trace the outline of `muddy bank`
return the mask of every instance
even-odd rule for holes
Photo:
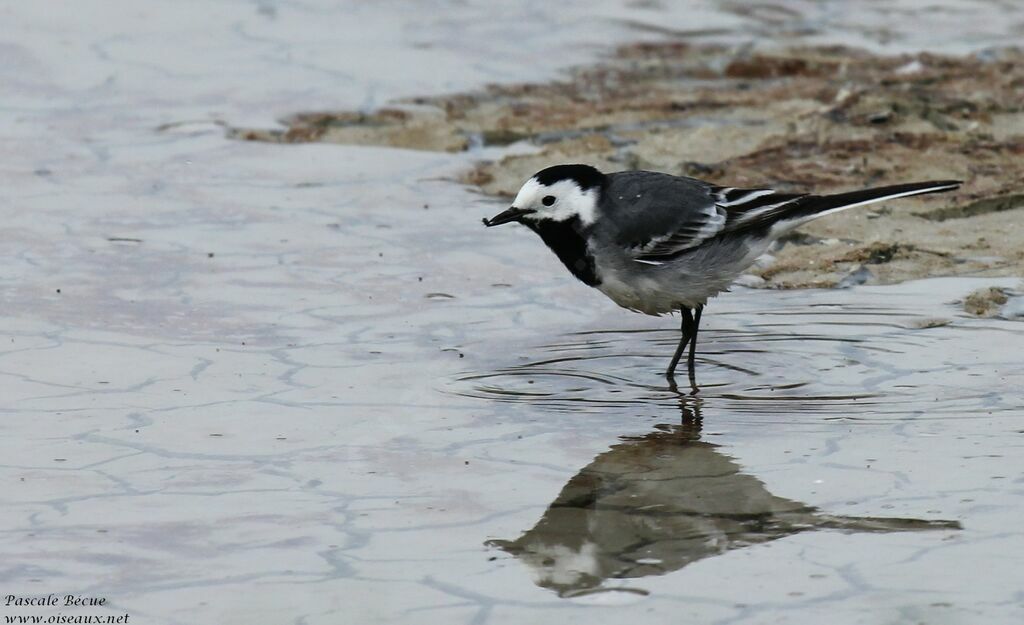
[[[1024,52],[1012,48],[961,57],[922,54],[885,57],[838,47],[802,48],[772,52],[671,43],[627,45],[599,65],[578,69],[562,82],[490,87],[479,92],[409,100],[370,114],[350,112],[304,112],[285,120],[285,130],[231,128],[230,136],[245,140],[383,145],[424,150],[455,151],[509,145],[498,160],[478,162],[463,179],[488,194],[509,196],[533,172],[552,163],[586,161],[606,170],[641,168],[694,176],[733,186],[771,185],[781,189],[832,191],[916,180],[957,178],[966,182],[960,191],[846,212],[814,222],[789,239],[746,280],[749,285],[777,288],[845,286],[864,283],[887,283],[935,275],[1022,275],[1024,262]]]

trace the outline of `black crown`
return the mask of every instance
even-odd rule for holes
[[[550,186],[562,180],[572,180],[583,190],[602,187],[606,179],[605,175],[595,168],[584,164],[569,164],[549,167],[538,172],[534,177],[541,185]]]

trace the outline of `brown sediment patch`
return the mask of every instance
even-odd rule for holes
[[[732,186],[771,185],[784,190],[832,191],[926,179],[962,179],[966,183],[958,192],[905,199],[890,205],[843,212],[803,226],[811,238],[776,251],[775,263],[755,271],[769,287],[832,286],[860,267],[869,267],[860,277],[882,283],[933,275],[1024,275],[1024,99],[1024,51],[1009,49],[962,57],[928,54],[881,56],[835,46],[751,53],[720,46],[698,46],[681,43],[645,43],[622,47],[606,62],[572,71],[567,79],[550,83],[491,86],[475,93],[411,99],[371,114],[325,112],[300,114],[287,119],[283,130],[231,129],[231,136],[243,139],[288,142],[320,141],[446,151],[529,142],[536,150],[476,164],[462,179],[490,194],[510,196],[534,171],[559,162],[588,162],[608,171],[639,168],[696,176]]]
[[[997,315],[1003,305],[1007,303],[1008,296],[1005,290],[997,287],[989,287],[974,291],[967,296],[963,301],[963,305],[966,312],[972,315],[984,317],[992,317]]]
[[[229,128],[227,136],[238,139],[285,143],[330,142],[357,145],[388,145],[438,151],[458,151],[466,149],[468,142],[467,136],[445,122],[445,116],[439,111],[428,109],[410,111],[394,108],[387,108],[368,114],[349,112],[330,113],[322,112],[296,114],[283,120],[286,129],[249,129]]]

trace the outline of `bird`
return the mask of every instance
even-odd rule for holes
[[[956,189],[963,183],[951,180],[906,183],[825,195],[783,192],[770,188],[745,188],[722,186],[704,180],[654,171],[635,170],[605,173],[588,164],[559,164],[540,170],[523,184],[509,208],[482,222],[487,228],[515,222],[533,230],[577,279],[601,292],[622,308],[650,315],[681,313],[681,338],[664,376],[673,386],[676,367],[689,344],[687,363],[690,382],[695,389],[695,350],[702,312],[708,300],[722,292],[781,236],[807,222],[846,209],[889,200]]]

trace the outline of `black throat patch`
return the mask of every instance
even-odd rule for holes
[[[538,221],[524,220],[523,223],[540,236],[545,243],[558,257],[574,276],[589,286],[596,287],[602,282],[597,275],[594,258],[587,249],[586,241],[578,231],[579,221],[577,216],[565,221],[542,220]]]

